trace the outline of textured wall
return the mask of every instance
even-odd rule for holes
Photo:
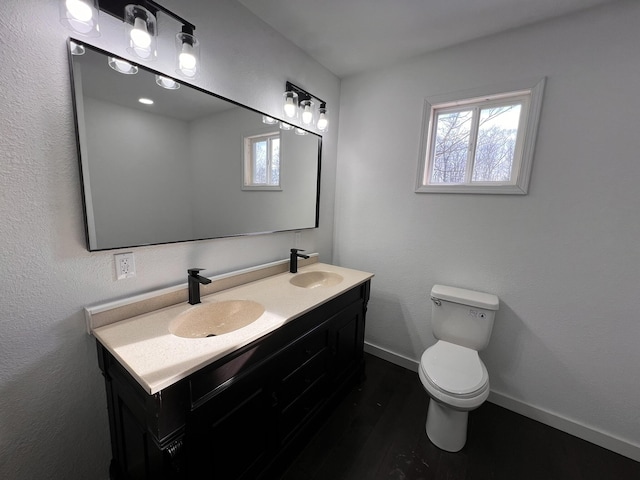
[[[0,4],[0,210],[0,432],[0,479],[106,479],[110,451],[104,388],[97,364],[94,341],[84,332],[83,306],[184,282],[187,267],[205,267],[207,275],[284,258],[293,243],[292,233],[206,241],[132,249],[136,256],[137,278],[115,281],[113,252],[86,252],[66,48],[67,31],[59,24],[57,0],[3,0]],[[290,79],[327,99],[336,115],[340,81],[233,1],[175,0],[162,3],[196,24],[202,47],[204,70],[198,85],[277,116],[285,81]],[[320,230],[303,231],[301,247],[320,252],[321,258],[331,260],[337,128],[325,136]],[[96,46],[123,54],[120,26],[109,18],[103,23],[103,36],[92,41]],[[160,29],[162,36],[159,48],[172,48],[172,22],[161,18]],[[169,59],[161,57],[153,68],[173,73]]]
[[[487,365],[493,390],[635,445],[640,453],[640,364],[638,299],[640,290],[640,188],[638,91],[640,87],[639,2],[621,2],[569,17],[472,42],[386,68],[342,80],[334,257],[337,263],[375,272],[368,316],[367,341],[415,361],[434,340],[431,334],[429,291],[435,282],[497,293],[501,301],[490,344],[481,355]],[[420,144],[423,98],[503,82],[545,76],[547,80],[529,196],[414,194]]]

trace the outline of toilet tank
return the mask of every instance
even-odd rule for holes
[[[431,292],[432,306],[432,326],[433,334],[437,339],[464,346],[478,351],[483,349],[488,345],[492,330],[495,314],[499,307],[499,299],[496,295],[444,285],[434,285]]]

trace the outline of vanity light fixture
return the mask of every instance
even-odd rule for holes
[[[147,61],[154,61],[157,56],[157,38],[158,34],[157,19],[157,13],[161,12],[175,20],[181,24],[181,31],[175,35],[176,53],[176,71],[187,78],[195,78],[200,68],[200,43],[194,35],[195,26],[186,20],[152,0],[138,0],[138,4],[133,4],[131,0],[60,0],[60,20],[67,27],[75,32],[85,36],[100,36],[98,20],[99,11],[105,12],[123,21],[125,26],[126,41],[127,51],[138,58]]]
[[[138,66],[132,64],[124,60],[117,57],[108,57],[108,65],[114,70],[120,73],[129,75],[138,73]]]
[[[325,133],[328,129],[328,122],[326,102],[318,97],[287,81],[285,87],[283,109],[285,117],[293,119],[300,116],[303,125],[310,126],[314,124],[314,121],[317,117],[316,128],[320,131]],[[317,100],[319,107],[316,115],[314,108],[315,103],[311,99]]]

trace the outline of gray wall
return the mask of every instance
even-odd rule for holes
[[[196,238],[219,236],[231,235],[240,232],[266,232],[313,226],[315,222],[317,163],[317,137],[311,135],[303,136],[296,135],[291,131],[282,131],[280,143],[281,175],[281,191],[258,191],[242,190],[243,172],[243,136],[278,131],[278,125],[270,126],[263,124],[256,113],[245,109],[235,108],[208,117],[190,122],[190,144],[191,148],[190,165],[192,179],[193,227]]]
[[[439,283],[495,293],[502,299],[489,347],[481,353],[489,372],[494,399],[577,432],[640,459],[640,324],[638,312],[640,285],[640,188],[638,91],[640,87],[639,2],[624,2],[458,46],[375,71],[343,79],[341,91],[335,257],[336,263],[375,272],[365,340],[397,356],[416,361],[424,349],[435,342],[430,330],[430,288]],[[547,82],[529,192],[528,196],[414,194],[420,144],[423,98],[502,82],[545,76]]]
[[[204,267],[209,275],[285,258],[294,241],[294,233],[254,236],[131,249],[135,254],[137,277],[116,282],[113,252],[86,252],[66,42],[69,33],[58,21],[58,1],[4,0],[0,4],[0,42],[3,60],[0,64],[0,196],[0,267],[0,479],[106,479],[110,452],[104,385],[97,364],[94,340],[85,333],[83,306],[185,282],[188,267]],[[234,1],[170,0],[161,4],[194,22],[202,45],[203,72],[197,85],[279,117],[285,80],[291,80],[326,99],[337,116],[339,80]],[[320,229],[302,232],[301,248],[319,252],[322,260],[331,261],[337,136],[337,117],[325,138]],[[101,36],[93,41],[96,46],[127,56],[122,43],[122,26],[105,14]],[[173,74],[173,37],[163,33],[159,42],[160,57],[152,68]],[[172,21],[160,17],[160,32],[171,32],[175,27]]]
[[[190,171],[184,165],[189,156],[189,123],[172,118],[144,112],[136,108],[129,108],[85,96],[84,102],[86,135],[88,146],[90,168],[85,173],[89,173],[92,200],[98,243],[97,248],[104,249],[125,245],[139,245],[194,238],[191,211]],[[134,137],[129,132],[136,132]],[[129,205],[136,205],[135,210]]]

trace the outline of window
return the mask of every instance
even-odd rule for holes
[[[244,137],[244,174],[243,189],[248,190],[281,190],[280,181],[280,133],[278,131]]]
[[[532,88],[516,90],[506,93],[494,93],[486,94],[476,91],[476,95],[460,100],[458,95],[427,99],[425,106],[425,116],[423,128],[423,143],[416,192],[527,194],[529,177],[544,83],[544,79]]]

